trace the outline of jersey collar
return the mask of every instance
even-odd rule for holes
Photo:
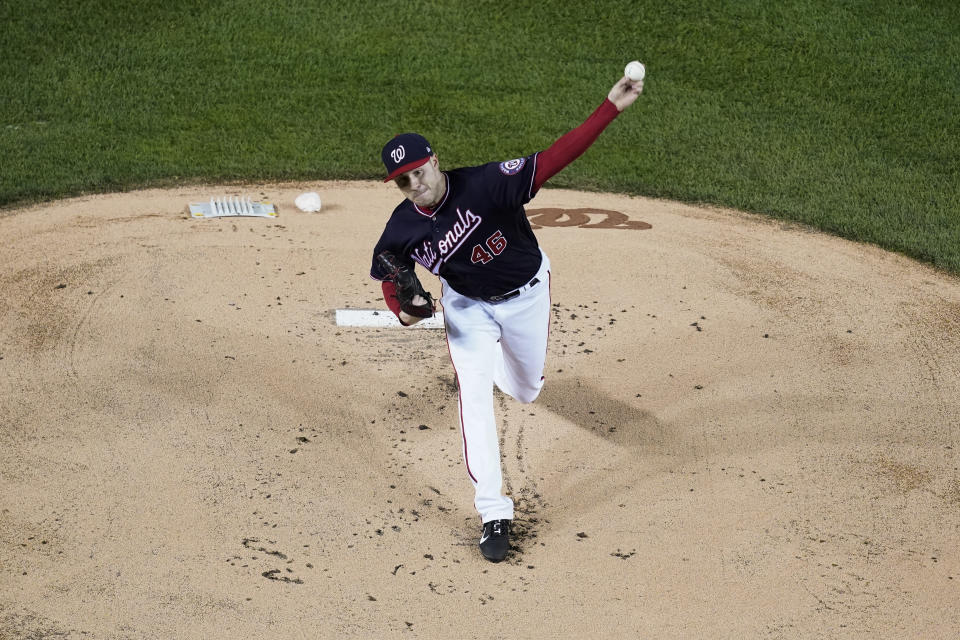
[[[433,209],[422,207],[413,202],[414,209],[421,215],[432,218],[440,208],[444,205],[448,198],[450,193],[450,185],[449,176],[444,172],[445,184],[445,189],[444,194],[440,202]]]

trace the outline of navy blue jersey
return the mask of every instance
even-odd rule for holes
[[[454,290],[468,297],[485,298],[504,294],[526,284],[538,271],[543,257],[522,206],[532,199],[537,153],[524,158],[446,171],[446,191],[442,201],[430,212],[406,199],[394,210],[374,250],[370,275],[375,279],[384,280],[387,276],[375,258],[381,251],[389,250],[412,269],[415,262],[431,272],[444,278]]]

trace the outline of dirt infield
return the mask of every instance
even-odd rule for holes
[[[527,209],[551,263],[553,314],[545,390],[531,406],[497,395],[507,487],[517,503],[516,547],[505,565],[486,564],[476,549],[479,526],[461,456],[455,385],[442,330],[337,327],[334,310],[383,308],[379,285],[367,276],[373,245],[398,197],[394,186],[370,182],[203,187],[87,197],[0,214],[0,638],[342,638],[347,637],[956,638],[960,626],[960,280],[894,254],[739,213],[622,196],[545,189]],[[185,205],[222,195],[246,195],[278,205],[279,218],[190,219]],[[320,192],[325,207],[318,213],[299,212],[292,200],[306,189]],[[421,274],[427,288],[438,294],[437,280]]]

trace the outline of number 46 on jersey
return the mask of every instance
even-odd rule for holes
[[[486,264],[502,253],[507,246],[507,242],[500,230],[495,231],[483,244],[478,244],[473,247],[471,257],[472,264]]]

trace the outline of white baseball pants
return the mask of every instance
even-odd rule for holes
[[[534,402],[542,387],[550,320],[550,262],[544,253],[541,267],[535,277],[540,282],[510,299],[496,304],[463,296],[454,290],[442,279],[442,302],[448,347],[459,388],[459,407],[464,459],[468,474],[475,488],[475,506],[484,522],[499,519],[514,519],[513,499],[502,494],[502,474],[498,434],[494,415],[493,384],[521,403]]]

